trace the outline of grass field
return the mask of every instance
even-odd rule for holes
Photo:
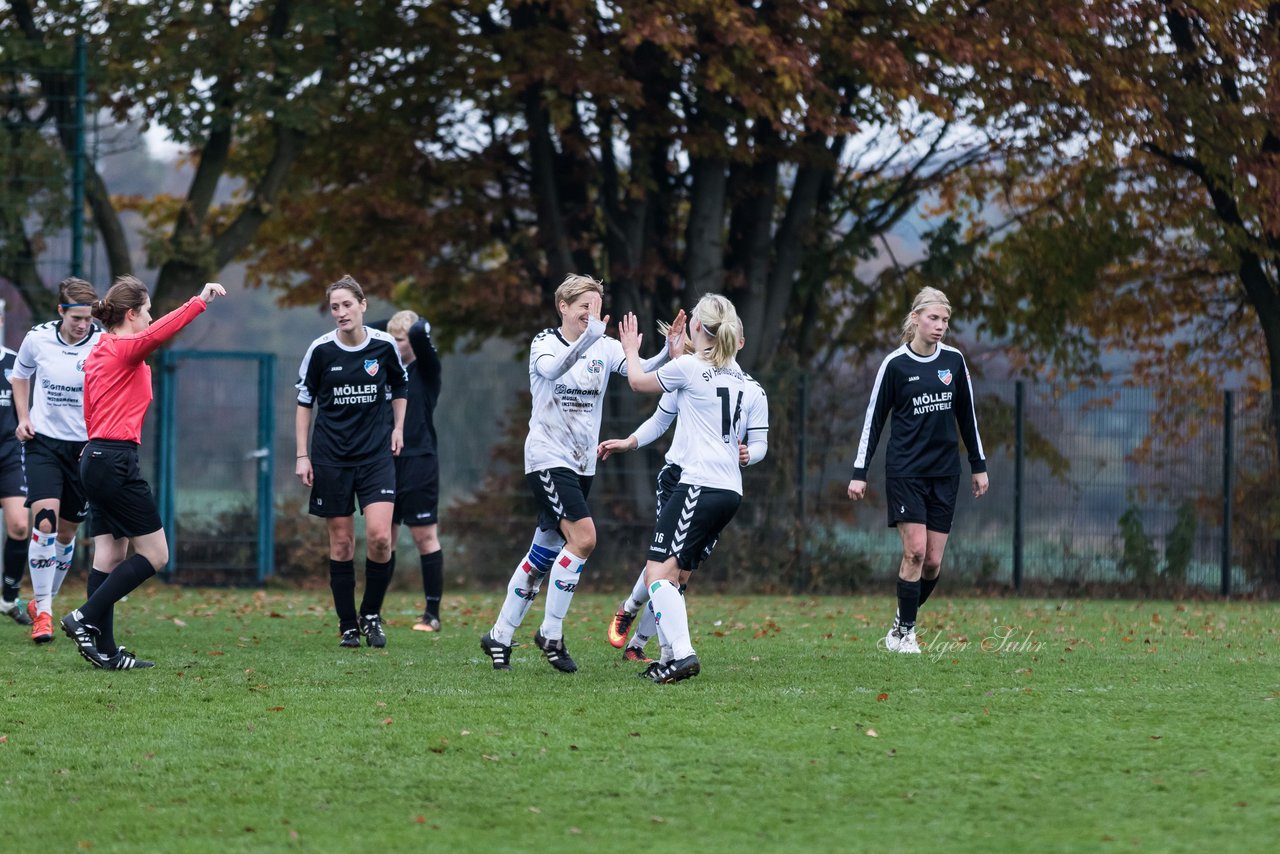
[[[181,589],[153,582],[118,608],[118,638],[159,665],[153,670],[113,674],[88,668],[66,638],[35,648],[17,625],[0,624],[0,816],[9,850],[177,851],[307,849],[321,851],[605,851],[656,850],[727,851],[1259,851],[1272,846],[1280,819],[1280,660],[1280,607],[1268,604],[949,599],[940,594],[923,616],[921,639],[934,644],[921,656],[890,655],[876,644],[893,609],[889,598],[690,597],[702,676],[670,687],[643,682],[603,639],[614,597],[578,595],[565,636],[582,669],[571,677],[553,671],[528,641],[542,612],[536,603],[510,673],[493,672],[476,643],[498,607],[497,595],[449,597],[440,636],[410,632],[416,601],[399,593],[389,602],[387,650],[340,650],[325,594]]]

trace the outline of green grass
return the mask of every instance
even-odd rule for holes
[[[572,677],[553,672],[530,643],[516,650],[514,672],[494,673],[476,644],[498,607],[496,595],[449,597],[441,636],[409,632],[416,601],[405,593],[392,596],[387,650],[340,650],[325,593],[182,590],[153,582],[118,608],[121,640],[159,665],[155,670],[113,674],[88,668],[64,637],[35,648],[16,625],[0,625],[0,814],[8,841],[38,839],[38,850],[310,850],[574,851],[689,850],[842,851],[1267,850],[1280,812],[1280,742],[1273,736],[1280,705],[1280,610],[1268,604],[947,599],[944,591],[927,609],[922,638],[940,642],[919,657],[895,656],[876,647],[893,604],[888,598],[689,597],[704,674],[689,682],[661,687],[639,680],[603,638],[615,597],[578,595],[565,636],[582,669]],[[527,642],[541,615],[539,600],[522,634]]]

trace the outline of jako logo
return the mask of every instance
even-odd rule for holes
[[[558,580],[557,579],[554,583],[557,588],[562,590],[562,591],[571,593],[576,590],[576,583],[568,583]]]

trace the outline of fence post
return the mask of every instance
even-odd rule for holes
[[[85,137],[86,133],[85,112],[86,86],[86,41],[84,36],[78,36],[75,45],[74,109],[75,123],[75,142],[72,169],[71,250],[71,276],[83,276],[84,213],[85,201]]]
[[[176,396],[176,374],[177,360],[172,351],[166,348],[160,352],[160,367],[157,391],[156,460],[157,503],[167,541],[170,545],[170,560],[167,567],[156,567],[157,571],[170,577],[176,564],[176,538],[175,501],[176,432],[175,428]]]
[[[1221,581],[1220,592],[1223,597],[1229,597],[1231,593],[1232,535],[1232,509],[1234,454],[1233,427],[1233,392],[1227,389],[1224,393],[1224,412],[1222,457],[1223,515],[1221,555]]]
[[[796,457],[796,497],[797,551],[800,563],[798,572],[799,588],[801,592],[808,589],[810,578],[807,548],[806,470],[807,466],[807,373],[803,371],[799,373],[797,392],[797,413],[796,428],[797,432]]]
[[[1025,448],[1024,437],[1024,413],[1025,383],[1020,380],[1015,383],[1015,418],[1014,497],[1013,562],[1012,570],[1014,590],[1020,594],[1022,588],[1024,565],[1024,517],[1023,513]]]

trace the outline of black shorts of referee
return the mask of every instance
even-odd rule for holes
[[[162,526],[153,492],[139,472],[138,444],[125,440],[90,439],[80,460],[80,478],[92,509],[88,530],[93,537],[109,534],[118,539],[144,536],[160,530]]]

